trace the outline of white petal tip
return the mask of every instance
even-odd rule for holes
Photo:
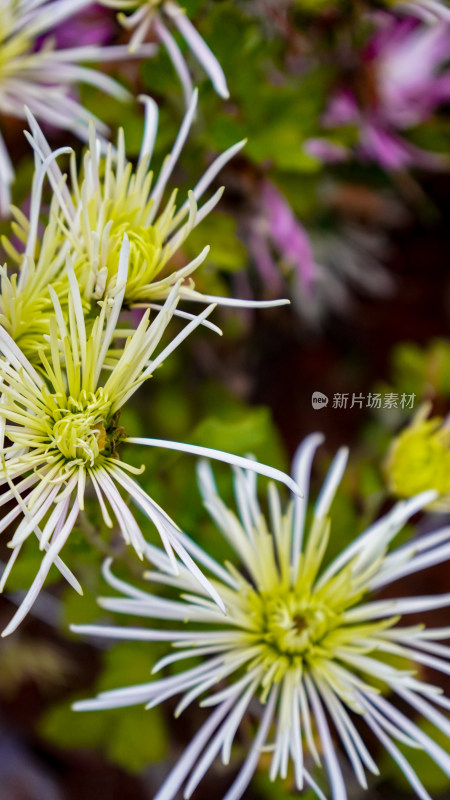
[[[72,711],[78,712],[83,711],[93,710],[90,704],[90,701],[80,701],[72,704],[71,707]]]

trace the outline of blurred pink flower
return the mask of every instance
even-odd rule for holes
[[[442,21],[428,27],[415,16],[397,17],[385,12],[376,15],[377,29],[362,54],[361,75],[367,79],[362,92],[347,87],[338,90],[329,103],[321,122],[327,128],[354,125],[358,130],[358,142],[354,151],[359,157],[374,161],[384,168],[394,170],[416,165],[431,168],[442,168],[449,164],[445,157],[419,148],[403,137],[402,132],[427,121],[441,104],[450,101],[450,71],[444,67],[450,52],[450,27]],[[307,140],[304,148],[324,162],[343,161],[345,149],[319,138]],[[352,154],[347,149],[347,158]]]
[[[261,188],[261,201],[264,218],[266,222],[264,231],[254,231],[252,238],[252,251],[260,274],[271,283],[274,290],[276,281],[282,281],[278,267],[274,263],[271,249],[271,245],[287,267],[295,272],[303,288],[310,291],[315,273],[315,266],[313,254],[309,238],[304,228],[294,214],[287,200],[271,181],[265,180]]]
[[[285,292],[288,283],[293,304],[303,319],[315,327],[327,313],[345,314],[352,310],[353,291],[367,295],[382,297],[389,295],[395,286],[393,280],[381,263],[385,249],[382,237],[353,225],[348,225],[337,234],[322,233],[313,240],[295,215],[287,199],[267,178],[262,184],[259,192],[260,204],[250,223],[247,233],[248,246],[266,291],[270,294]]]
[[[324,138],[311,138],[305,143],[304,148],[308,153],[325,163],[339,163],[348,160],[348,150],[344,146],[336,144]]]

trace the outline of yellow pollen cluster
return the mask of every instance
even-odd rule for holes
[[[261,644],[263,658],[269,663],[281,658],[287,668],[293,660],[297,662],[315,652],[326,635],[339,625],[340,617],[311,596],[307,596],[292,589],[282,593],[268,595],[251,593],[250,603],[252,610],[251,616],[254,627],[254,643]]]
[[[92,416],[81,413],[79,414],[70,414],[56,423],[53,429],[53,437],[56,445],[66,458],[72,460],[80,460],[84,461],[92,466],[101,451],[101,440],[103,440],[103,447],[106,440],[104,427],[102,421],[98,424],[93,423]]]

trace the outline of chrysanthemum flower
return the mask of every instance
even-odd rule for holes
[[[17,612],[2,635],[12,632],[24,617],[38,594],[52,563],[56,562],[83,506],[87,480],[93,485],[105,523],[111,528],[113,524],[105,500],[111,509],[124,538],[142,558],[146,544],[137,524],[118,488],[124,489],[156,526],[175,570],[174,550],[220,603],[217,593],[203,577],[180,542],[177,526],[140,487],[128,473],[141,472],[118,459],[117,449],[122,441],[208,455],[232,463],[244,462],[253,469],[278,476],[298,491],[294,482],[283,473],[220,451],[156,439],[128,438],[118,421],[120,409],[128,399],[190,332],[205,320],[215,306],[210,306],[189,322],[158,356],[152,357],[179,301],[179,285],[174,286],[161,311],[150,325],[148,311],[120,351],[110,348],[114,337],[127,335],[116,330],[125,290],[129,255],[129,245],[126,235],[121,249],[115,296],[106,298],[98,315],[87,330],[78,285],[70,261],[66,266],[69,286],[67,322],[54,288],[49,289],[54,308],[48,344],[45,340],[39,354],[39,372],[31,364],[4,329],[0,327],[0,351],[3,356],[0,366],[0,485],[6,488],[0,499],[0,506],[15,499],[15,507],[0,521],[0,533],[18,518],[22,518],[9,544],[13,552],[0,582],[1,590],[27,536],[34,532],[46,553],[36,578]]]
[[[157,208],[170,171],[166,170],[151,192],[150,151],[142,155],[135,171],[125,159],[123,138],[117,154],[110,145],[106,156],[99,156],[100,142],[91,129],[91,149],[86,153],[82,178],[77,179],[75,165],[72,170],[74,188],[71,195],[56,160],[61,154],[74,152],[65,146],[52,152],[33,115],[28,113],[33,136],[26,134],[38,158],[31,191],[29,217],[15,207],[10,207],[14,220],[11,225],[12,237],[2,237],[2,244],[17,273],[9,273],[6,265],[1,268],[0,322],[30,361],[35,362],[49,332],[50,319],[54,312],[48,286],[52,284],[64,309],[68,290],[65,262],[69,254],[73,260],[86,313],[90,312],[92,305],[112,291],[116,282],[120,248],[124,234],[128,236],[131,253],[124,305],[151,305],[153,300],[166,299],[173,286],[194,271],[208,254],[208,248],[184,268],[169,273],[165,268],[167,263],[195,225],[199,223],[220,198],[222,189],[198,210],[194,194],[198,189],[198,198],[224,164],[244,143],[232,147],[213,164],[183,208],[175,210],[175,192],[165,208],[158,214]],[[54,187],[47,222],[42,229],[41,200],[43,184],[47,172]],[[147,126],[143,145],[151,148],[150,135],[156,133],[157,108],[151,100],[147,99]],[[181,288],[182,297],[210,302],[214,299],[196,293],[192,279]],[[222,302],[231,305],[255,305],[228,298],[215,298],[214,302]],[[279,305],[289,301],[280,300],[256,305]]]
[[[129,46],[132,51],[142,43],[151,30],[164,46],[180,79],[186,103],[190,102],[193,90],[190,73],[182,53],[176,41],[166,26],[165,21],[172,23],[181,34],[193,54],[206,72],[218,94],[225,99],[229,97],[229,93],[224,73],[218,61],[208,46],[187,17],[185,11],[174,0],[100,0],[103,5],[120,11],[129,10],[133,12],[129,17],[123,13],[119,13],[119,20],[126,29],[133,31]]]
[[[63,239],[71,244],[76,272],[84,299],[90,301],[102,298],[116,282],[118,254],[125,233],[130,243],[130,264],[124,302],[127,307],[147,305],[166,298],[174,285],[181,280],[180,294],[184,299],[238,306],[270,306],[284,304],[286,299],[263,303],[202,295],[196,291],[192,276],[208,255],[209,247],[205,247],[195,259],[182,268],[170,269],[170,260],[181,247],[191,232],[217,204],[223,194],[223,186],[199,208],[198,203],[223,166],[244,146],[245,140],[233,145],[213,162],[180,208],[176,207],[177,190],[173,190],[164,206],[162,202],[172,173],[190,130],[197,106],[197,92],[195,92],[171,152],[165,159],[158,177],[154,183],[150,165],[158,121],[158,108],[151,98],[145,97],[146,120],[139,160],[135,168],[126,158],[123,131],[120,135],[116,153],[110,144],[105,155],[99,155],[100,145],[91,126],[90,146],[84,157],[82,173],[78,178],[74,157],[71,170],[71,192],[67,188],[68,176],[63,177],[52,160],[49,169],[49,176],[61,207],[60,224]],[[30,141],[43,162],[51,157],[51,151],[37,123],[30,114],[29,121],[33,136]]]
[[[129,51],[126,46],[106,47],[90,45],[73,48],[58,49],[49,37],[39,46],[38,39],[50,33],[58,24],[71,17],[90,4],[90,0],[2,0],[0,8],[0,111],[2,115],[23,119],[25,105],[42,121],[56,127],[66,129],[82,138],[87,139],[88,122],[91,116],[73,96],[73,87],[80,82],[90,84],[109,94],[122,99],[129,99],[129,93],[109,76],[87,67],[80,66],[80,62],[105,61],[129,58]],[[7,213],[10,202],[10,187],[14,177],[14,170],[0,130],[0,214]],[[151,45],[139,49],[138,55],[152,54]],[[99,121],[99,129],[106,134],[108,129]]]
[[[367,787],[366,771],[379,773],[363,737],[365,724],[392,757],[422,800],[432,800],[396,742],[423,749],[450,776],[450,756],[386,696],[391,692],[449,735],[450,724],[439,708],[450,708],[439,689],[422,681],[416,671],[422,664],[449,674],[449,649],[437,642],[449,636],[449,630],[403,626],[408,614],[449,606],[450,595],[373,599],[372,594],[405,576],[450,558],[450,531],[449,527],[391,550],[390,544],[408,519],[436,495],[428,492],[397,505],[334,558],[324,561],[332,528],[331,505],[348,457],[345,447],[336,456],[309,522],[306,497],[294,499],[283,514],[278,492],[270,485],[268,496],[270,519],[267,523],[258,502],[254,477],[246,471],[236,471],[235,486],[239,517],[227,508],[219,497],[210,468],[204,461],[199,470],[201,491],[208,510],[241,563],[242,570],[227,562],[224,567],[185,538],[185,546],[209,571],[227,609],[224,617],[195,585],[185,569],[176,579],[169,575],[169,560],[154,547],[148,555],[158,570],[149,574],[149,580],[176,587],[183,595],[176,601],[136,589],[113,576],[107,564],[104,573],[111,586],[125,596],[99,600],[102,608],[155,620],[172,620],[176,626],[149,628],[73,626],[74,631],[124,639],[172,642],[176,652],[160,660],[153,671],[184,659],[202,659],[195,667],[149,683],[101,693],[96,699],[76,703],[76,710],[105,709],[147,702],[149,707],[182,693],[176,714],[202,695],[202,705],[213,710],[154,799],[172,800],[184,783],[184,797],[189,798],[220,750],[225,764],[229,761],[232,744],[243,717],[252,711],[258,720],[255,736],[238,775],[224,798],[236,800],[243,795],[263,752],[271,754],[270,778],[286,777],[291,762],[297,789],[309,783],[322,800],[325,796],[310,774],[313,767],[325,764],[333,800],[348,798],[338,751],[345,751],[361,787]],[[307,493],[311,461],[322,436],[308,436],[296,455],[293,475]]]
[[[422,491],[433,489],[439,493],[439,497],[432,505],[434,510],[448,510],[450,506],[450,434],[449,421],[438,417],[428,418],[430,408],[429,404],[424,404],[411,422],[393,441],[390,447],[386,465],[386,474],[390,488],[394,495],[403,498],[410,497]]]

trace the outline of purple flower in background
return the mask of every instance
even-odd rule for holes
[[[274,249],[281,260],[289,270],[293,271],[305,291],[311,291],[316,269],[310,240],[303,226],[298,220],[288,202],[278,189],[270,181],[265,180],[262,185],[260,193],[264,223],[254,228],[251,234],[251,249],[259,271],[268,286],[273,290],[278,289],[277,284],[283,283],[278,266],[274,262],[272,253]]]
[[[293,303],[305,321],[316,326],[326,312],[348,313],[352,304],[352,289],[362,293],[377,296],[386,296],[393,290],[393,281],[380,262],[384,252],[384,242],[380,236],[362,229],[355,225],[348,225],[338,234],[322,233],[313,240],[295,215],[286,197],[268,180],[264,180],[259,193],[260,205],[250,222],[247,233],[248,246],[267,293],[273,294],[287,291],[285,284],[289,283]]]
[[[331,129],[353,124],[358,130],[358,142],[354,151],[360,158],[374,161],[387,170],[404,169],[414,165],[428,168],[442,168],[449,164],[444,156],[428,152],[414,145],[403,137],[403,132],[428,120],[439,106],[450,99],[450,70],[443,68],[450,51],[450,27],[442,22],[429,26],[423,24],[417,16],[396,17],[386,12],[376,15],[377,29],[363,52],[358,87],[339,89],[331,99],[322,119],[323,126]],[[305,146],[307,151],[324,161],[331,162],[341,161],[350,156],[350,151],[325,139],[310,139]]]
[[[110,42],[114,35],[116,28],[115,22],[112,13],[107,9],[98,3],[94,3],[78,12],[75,18],[67,19],[55,29],[52,33],[58,48],[66,48],[91,45],[104,45]]]
[[[348,150],[343,146],[321,138],[314,138],[307,141],[305,145],[305,148],[309,154],[326,163],[339,163],[348,160]]]

